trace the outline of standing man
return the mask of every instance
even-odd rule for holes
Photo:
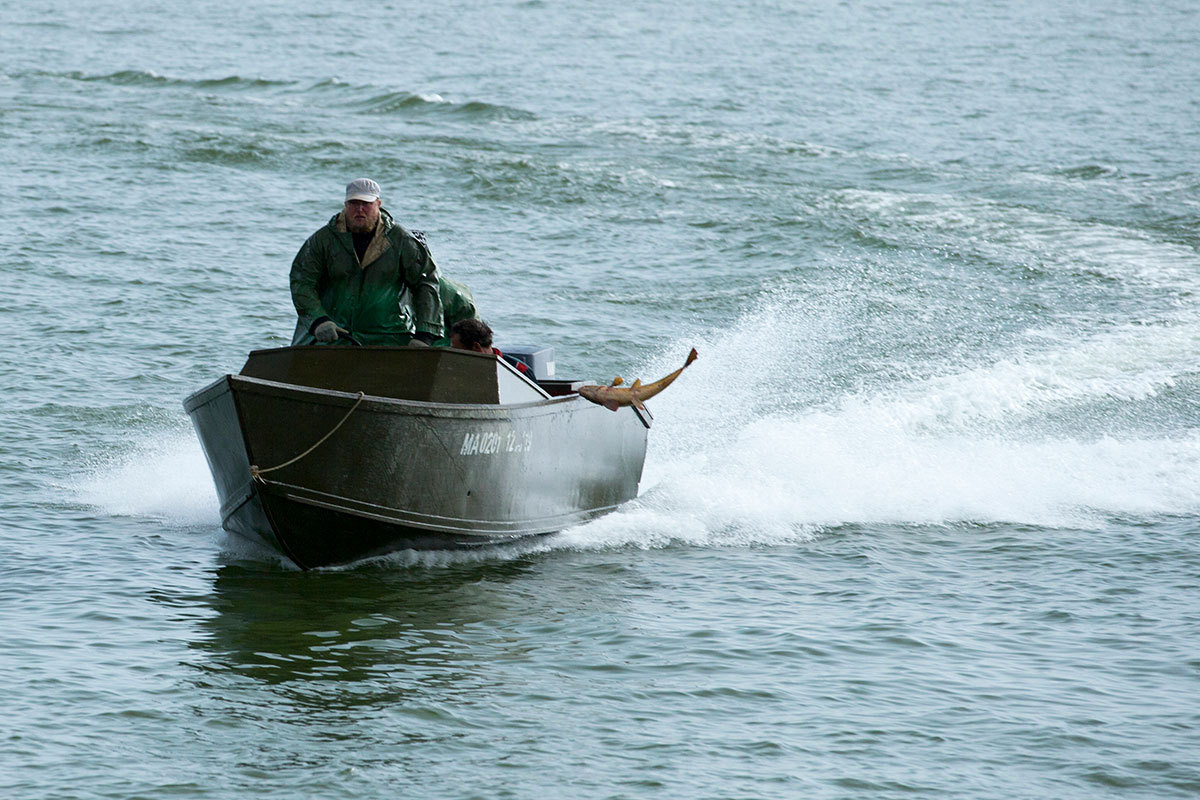
[[[381,187],[372,179],[360,178],[347,184],[344,208],[306,241],[294,259],[290,274],[291,295],[299,318],[292,344],[333,344],[347,334],[363,345],[433,344],[443,333],[443,316],[437,268],[425,244],[400,225],[381,206]]]

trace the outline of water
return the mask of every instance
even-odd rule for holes
[[[315,4],[113,2],[0,4],[0,263],[3,269],[0,436],[0,689],[7,696],[0,750],[0,795],[17,798],[251,797],[992,798],[1194,797],[1200,790],[1200,620],[1195,599],[1200,583],[1200,172],[1200,16],[1188,2],[1000,3],[643,3],[622,9],[577,2]],[[342,185],[360,174],[376,177],[396,218],[427,233],[442,270],[469,284],[501,340],[553,343],[561,373],[598,380],[660,377],[696,345],[702,358],[659,399],[641,496],[611,516],[538,542],[466,555],[406,553],[341,569],[303,573],[220,530],[212,482],[179,401],[262,347],[286,344],[294,323],[285,281],[293,252],[337,208]]]

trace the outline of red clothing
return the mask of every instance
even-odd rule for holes
[[[493,347],[492,351],[497,357],[504,358],[508,363],[512,364],[524,375],[532,379],[532,377],[529,373],[529,367],[523,362],[514,358],[506,358],[498,348]]]

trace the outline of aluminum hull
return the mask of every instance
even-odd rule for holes
[[[185,400],[215,480],[225,529],[264,541],[304,568],[342,564],[396,550],[469,547],[558,531],[610,511],[636,495],[646,451],[648,418],[628,408],[614,414],[571,394],[557,398],[513,383],[507,393],[527,402],[446,402],[377,396],[240,374],[226,376]],[[511,380],[508,366],[490,357],[486,365],[450,354],[433,357],[391,349],[384,371],[437,370],[445,392],[455,393],[455,380],[470,378],[471,395],[493,369],[499,381]],[[336,380],[352,389],[357,371],[379,386],[381,361],[364,352],[348,351],[361,367]],[[308,380],[304,367],[307,348],[288,348],[290,376],[313,384],[329,379]],[[329,360],[327,351],[312,358]]]

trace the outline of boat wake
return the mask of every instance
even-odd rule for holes
[[[694,369],[655,404],[656,422],[641,497],[625,511],[571,532],[569,539],[610,543],[626,532],[632,545],[660,541],[725,545],[790,543],[845,524],[1015,524],[1089,529],[1112,517],[1194,514],[1200,510],[1200,437],[1189,400],[1200,386],[1200,319],[1196,314],[1166,316],[1152,324],[1108,325],[1088,335],[1036,331],[986,363],[948,365],[926,376],[892,380],[864,375],[851,389],[824,397],[804,386],[824,380],[819,367],[832,320],[785,293],[767,298],[719,341],[707,342]],[[777,332],[779,340],[809,343],[804,358],[769,353],[750,365],[746,356],[763,350],[763,328]],[[794,396],[806,396],[812,404],[797,408]],[[670,362],[661,358],[647,373]]]
[[[452,553],[399,553],[381,559],[385,564],[430,565],[517,558],[555,550],[583,551],[627,548],[781,546],[802,542],[845,525],[905,525],[1012,524],[1088,530],[1114,517],[1152,517],[1200,513],[1200,431],[1188,421],[1200,374],[1200,318],[1180,316],[1151,325],[1109,326],[1093,335],[1071,338],[1043,330],[987,363],[966,364],[923,377],[861,382],[842,391],[821,390],[833,332],[846,324],[834,311],[817,312],[785,293],[766,296],[740,323],[716,336],[697,330],[643,366],[642,375],[669,370],[694,341],[704,356],[652,405],[656,418],[640,496],[614,513],[555,535],[507,546]],[[152,437],[125,458],[90,473],[77,488],[80,499],[113,515],[145,516],[180,525],[219,525],[216,496],[195,435],[181,431]],[[784,340],[802,343],[793,348],[763,349],[764,322]]]

